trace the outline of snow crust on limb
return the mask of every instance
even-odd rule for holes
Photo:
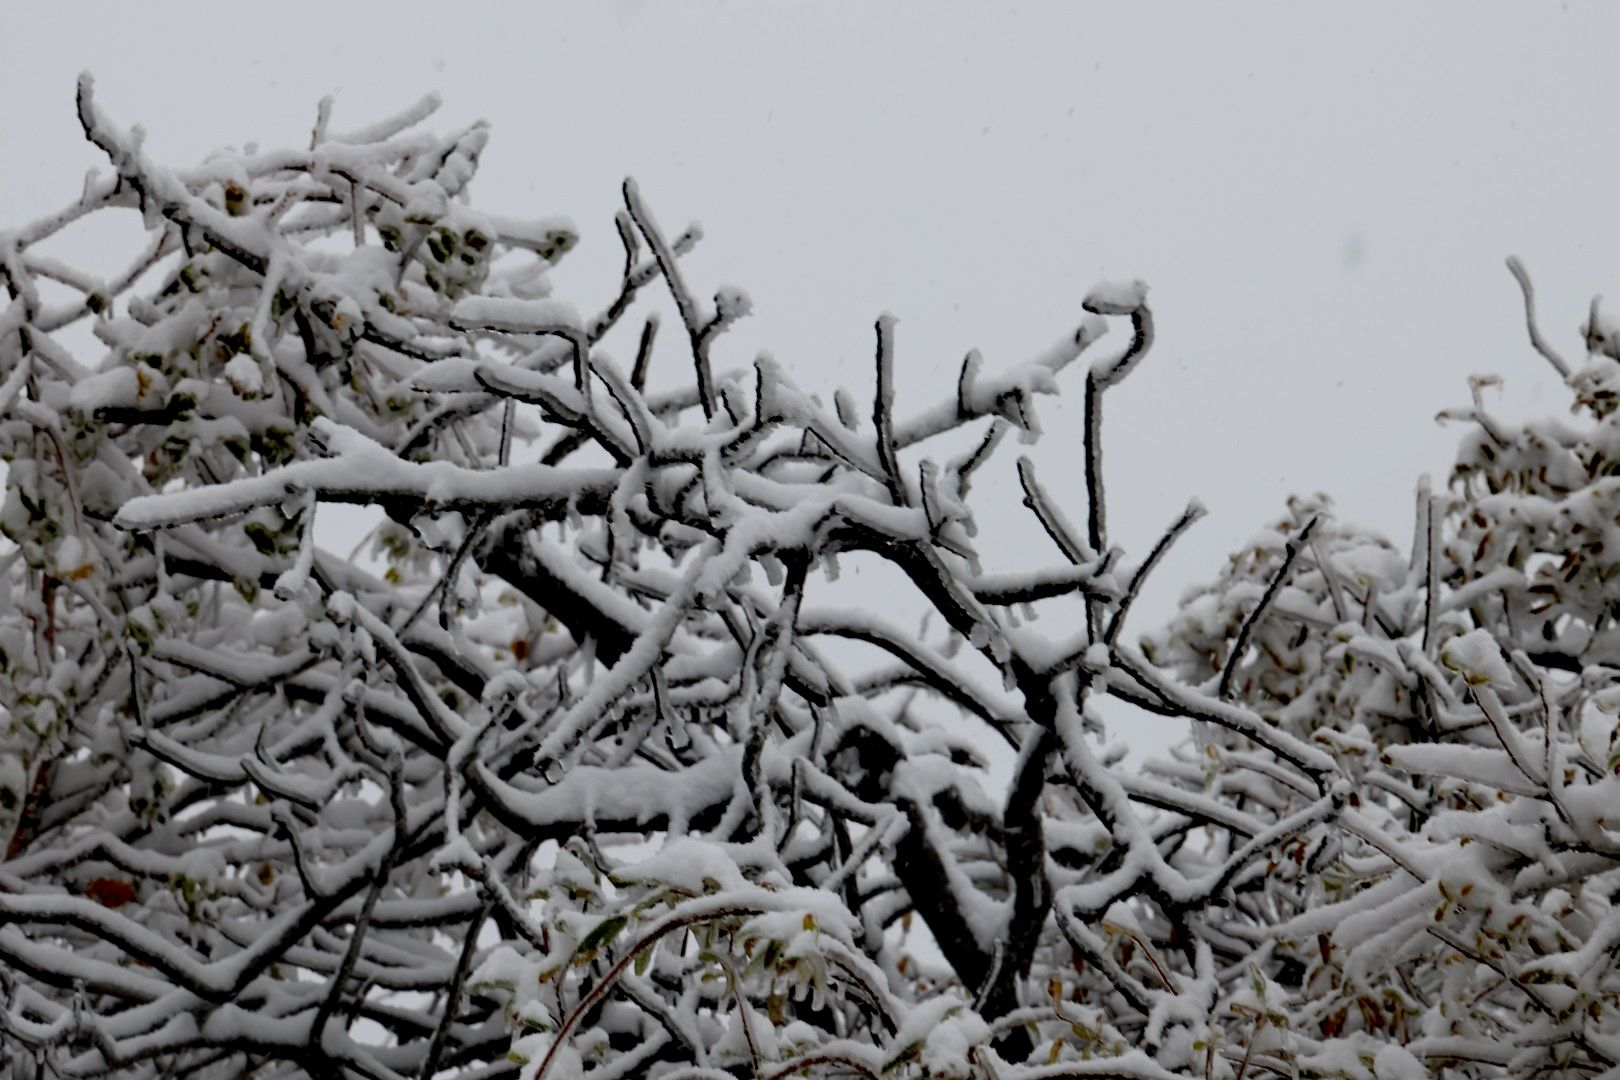
[[[1101,282],[1093,288],[1084,299],[1083,305],[1087,310],[1109,315],[1124,315],[1139,309],[1145,304],[1148,285],[1140,279]]]
[[[1448,641],[1441,653],[1442,664],[1462,674],[1467,685],[1505,689],[1513,686],[1513,676],[1490,632],[1484,629],[1476,629]]]
[[[582,334],[584,329],[579,311],[573,304],[558,300],[475,297],[464,297],[456,302],[450,314],[451,325],[461,328],[480,328],[516,333],[537,333]]]

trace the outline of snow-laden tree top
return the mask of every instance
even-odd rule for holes
[[[770,357],[730,357],[724,332],[751,308],[743,290],[690,283],[680,262],[701,232],[666,233],[631,180],[615,225],[625,261],[617,294],[590,304],[553,298],[547,273],[579,240],[572,224],[474,212],[467,194],[488,132],[424,133],[433,100],[358,132],[333,132],[323,104],[308,149],[220,154],[185,172],[156,164],[82,80],[80,123],[113,166],[58,215],[0,234],[0,446],[9,465],[0,569],[0,1046],[24,1076],[994,1077],[1193,1077],[1597,1074],[1617,1062],[1611,915],[1611,567],[1612,337],[1593,313],[1593,365],[1572,377],[1588,421],[1510,431],[1483,411],[1450,499],[1425,493],[1411,559],[1304,502],[1143,646],[1125,632],[1132,600],[1169,545],[1203,513],[1196,501],[1147,549],[1127,555],[1108,536],[1102,448],[1104,395],[1151,352],[1154,325],[1144,284],[1100,284],[1054,347],[1018,365],[968,357],[920,412],[896,409],[894,319],[876,319],[871,401],[807,396]],[[1056,499],[1003,436],[1041,437],[1036,400],[1071,383],[1084,398],[1084,491]],[[1049,564],[991,574],[977,551],[970,489],[986,476],[1019,483]],[[1100,698],[1197,722],[1197,746],[1137,773],[1100,741]],[[53,237],[101,213],[142,216],[148,244],[107,279],[52,256]],[[382,510],[370,550],[346,559],[315,546],[314,521],[336,502]],[[882,565],[906,594],[851,603],[839,559]],[[670,292],[682,324],[672,336],[639,306],[648,287]],[[1010,780],[991,782],[996,752],[1013,759]]]

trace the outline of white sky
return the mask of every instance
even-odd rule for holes
[[[336,130],[368,122],[436,89],[446,98],[435,124],[490,119],[495,133],[474,191],[477,206],[516,215],[568,213],[585,239],[555,277],[559,294],[591,309],[610,294],[620,257],[611,222],[621,177],[634,173],[667,229],[700,219],[708,236],[688,264],[694,286],[744,285],[756,311],[720,349],[722,366],[741,365],[768,347],[806,388],[870,387],[873,317],[885,309],[899,316],[901,411],[947,394],[965,349],[982,347],[989,368],[1020,360],[1077,325],[1080,299],[1100,277],[1147,279],[1158,318],[1159,348],[1107,404],[1112,539],[1140,555],[1193,493],[1212,509],[1165,568],[1141,615],[1161,619],[1181,587],[1214,574],[1226,552],[1278,514],[1289,491],[1330,491],[1343,514],[1406,540],[1416,476],[1446,471],[1457,432],[1435,427],[1435,411],[1466,402],[1468,373],[1504,374],[1512,401],[1545,410],[1565,408],[1549,367],[1529,349],[1505,254],[1520,253],[1537,279],[1545,331],[1572,358],[1587,302],[1620,271],[1615,62],[1620,7],[1572,4],[1136,5],[783,4],[219,4],[9,4],[0,96],[0,229],[66,203],[100,155],[81,140],[72,105],[77,71],[96,72],[101,105],[121,124],[143,123],[158,159],[188,165],[219,144],[305,142],[320,96],[337,91]],[[1076,371],[1036,453],[1045,480],[1081,518]],[[677,364],[675,322],[665,320],[668,363]],[[1025,563],[1049,554],[1034,546],[1010,550]],[[1010,455],[994,484],[1013,484]]]

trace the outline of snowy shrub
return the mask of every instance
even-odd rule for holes
[[[1381,1043],[1398,1043],[1430,1069],[1460,1076],[1568,1076],[1610,1074],[1620,1060],[1620,911],[1613,902],[1620,876],[1620,742],[1614,740],[1620,697],[1619,581],[1620,491],[1613,479],[1620,424],[1610,392],[1620,371],[1613,330],[1595,305],[1587,327],[1588,363],[1575,371],[1541,338],[1524,269],[1508,262],[1525,292],[1532,340],[1569,387],[1574,420],[1511,425],[1488,413],[1483,393],[1495,380],[1475,379],[1471,406],[1440,414],[1469,425],[1446,495],[1419,488],[1415,539],[1408,559],[1384,541],[1333,522],[1325,505],[1295,502],[1288,518],[1236,556],[1216,583],[1188,594],[1174,622],[1150,644],[1153,658],[1321,748],[1353,787],[1329,856],[1302,841],[1274,865],[1256,902],[1265,904],[1273,972],[1288,992],[1298,1041],[1276,1064],[1309,1075],[1383,1075]],[[1270,829],[1312,804],[1312,793],[1282,779],[1253,745],[1202,724],[1196,749],[1148,772],[1242,809]]]
[[[894,320],[877,319],[871,404],[805,394],[770,356],[723,368],[747,293],[690,284],[682,261],[702,233],[663,231],[631,180],[615,225],[624,265],[616,294],[589,308],[552,297],[551,270],[579,240],[565,219],[519,220],[472,209],[468,192],[488,131],[422,132],[434,101],[357,132],[331,131],[323,104],[308,149],[219,153],[189,171],[164,168],[100,108],[84,78],[78,117],[113,168],[60,213],[0,235],[0,453],[7,463],[0,582],[0,1041],[14,1076],[992,1077],[1192,1077],[1596,1074],[1614,1065],[1614,719],[1610,602],[1616,335],[1593,312],[1591,365],[1571,378],[1584,421],[1509,429],[1480,406],[1450,496],[1423,495],[1414,555],[1333,521],[1323,500],[1296,503],[1160,634],[1133,645],[1128,612],[1166,548],[1203,513],[1194,502],[1149,549],[1127,556],[1108,537],[1101,439],[1104,396],[1152,350],[1153,316],[1141,283],[1099,285],[1079,326],[1023,365],[968,358],[919,411],[896,407]],[[1084,489],[1073,522],[1003,436],[1041,437],[1035,403],[1072,380],[1083,397]],[[1051,566],[987,568],[971,506],[975,477],[1015,477]],[[1100,739],[1102,698],[1195,722],[1192,746],[1135,773]],[[50,253],[84,218],[139,215],[147,240],[108,278]],[[316,545],[316,518],[366,507],[380,522],[348,558]],[[840,563],[887,575],[884,607],[850,602]],[[660,335],[652,292],[673,297],[680,333]]]

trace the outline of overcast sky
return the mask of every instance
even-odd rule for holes
[[[1107,437],[1113,540],[1140,554],[1193,493],[1212,509],[1167,567],[1142,612],[1161,619],[1182,585],[1215,573],[1225,553],[1279,513],[1288,492],[1330,491],[1344,516],[1381,528],[1405,545],[1418,474],[1445,475],[1457,433],[1432,422],[1438,409],[1467,402],[1467,375],[1494,371],[1508,378],[1509,410],[1565,408],[1549,367],[1527,347],[1519,298],[1502,258],[1516,251],[1537,278],[1547,335],[1574,356],[1585,306],[1620,270],[1615,60],[1620,8],[1593,4],[1110,5],[770,4],[178,4],[10,4],[6,14],[9,57],[0,70],[0,229],[67,202],[100,156],[81,139],[72,108],[76,73],[94,71],[102,105],[119,124],[143,123],[155,158],[187,165],[220,144],[306,142],[319,97],[336,92],[335,129],[356,126],[439,90],[445,127],[487,117],[495,133],[474,191],[478,206],[514,214],[567,213],[585,240],[555,276],[559,295],[594,309],[612,288],[620,252],[611,225],[621,178],[632,173],[668,228],[701,219],[708,237],[689,261],[692,282],[746,286],[756,311],[721,347],[721,364],[743,364],[768,347],[806,388],[870,387],[873,318],[885,309],[899,317],[901,409],[947,394],[964,351],[978,345],[989,367],[1019,361],[1076,326],[1084,293],[1100,278],[1145,278],[1158,317],[1159,348],[1108,402]],[[1047,437],[1035,453],[1048,483],[1081,515],[1077,378],[1068,401],[1045,410]]]

